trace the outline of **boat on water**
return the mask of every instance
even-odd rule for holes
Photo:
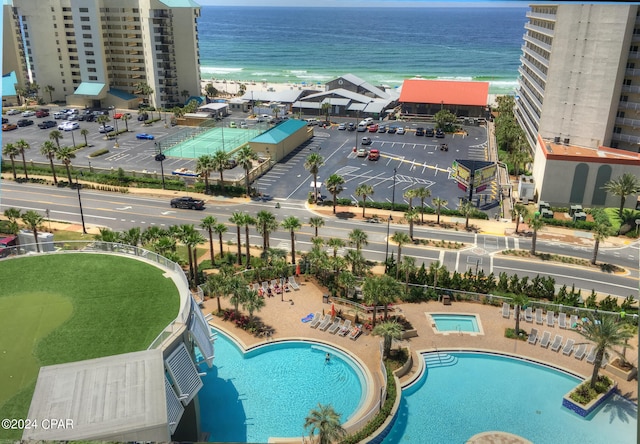
[[[191,177],[197,177],[200,175],[199,174],[193,171],[186,168],[179,168],[177,169],[172,171],[172,175],[182,176]]]

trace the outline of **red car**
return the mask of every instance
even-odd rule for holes
[[[377,132],[379,128],[378,124],[373,124],[369,126],[369,132],[373,132],[371,133]]]
[[[49,112],[44,110],[38,110],[35,115],[37,118],[41,118],[49,116]]]
[[[115,119],[121,119],[123,117],[123,113],[115,113],[113,117]]]

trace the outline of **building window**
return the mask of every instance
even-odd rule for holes
[[[96,68],[88,68],[88,72],[92,72],[93,73],[97,72]]]
[[[624,85],[627,86],[631,86],[632,82],[632,80],[630,79],[625,79],[624,81]]]
[[[89,12],[88,9],[89,8],[79,8],[79,11],[83,13],[87,13]]]
[[[82,22],[86,22],[90,21],[90,18],[88,17],[80,17],[80,19]]]
[[[94,52],[92,51],[85,51],[85,55],[88,56],[93,56],[94,54]]]
[[[628,101],[628,97],[627,95],[623,95],[620,97],[620,101],[622,102],[626,102]]]
[[[616,117],[620,118],[624,118],[625,116],[625,112],[623,111],[618,111]]]
[[[92,35],[90,34],[83,34],[83,38],[88,39],[92,38]]]
[[[91,30],[91,26],[89,25],[82,25],[81,29],[87,31]]]
[[[89,76],[89,80],[97,81],[98,80],[97,76]]]
[[[616,134],[620,134],[622,132],[622,128],[620,127],[615,126],[613,132]]]
[[[95,60],[91,59],[87,59],[86,62],[88,64],[95,64]]]
[[[84,45],[84,47],[93,47],[93,43],[89,42],[85,42]]]

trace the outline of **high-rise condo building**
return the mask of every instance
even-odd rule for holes
[[[604,184],[626,172],[637,174],[640,167],[640,65],[640,21],[638,4],[584,4],[562,3],[558,4],[532,4],[528,13],[523,39],[518,94],[516,102],[516,117],[526,136],[534,156],[533,176],[539,199],[561,205],[578,204],[589,206],[613,205],[616,197],[608,195],[603,189]],[[628,206],[635,206],[635,199],[629,199]]]
[[[192,0],[50,0],[45,2],[30,0],[5,0],[3,26],[3,75],[15,71],[19,89],[36,82],[40,89],[39,95],[46,99],[61,100],[73,105],[131,107],[143,99],[156,107],[166,107],[183,102],[187,96],[200,95],[200,74],[197,21],[201,7]]]

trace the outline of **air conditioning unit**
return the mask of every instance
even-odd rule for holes
[[[564,138],[563,142],[565,145],[569,145],[570,141],[570,139],[568,138]]]
[[[558,136],[556,137],[554,137],[554,143],[560,143],[560,137]]]

